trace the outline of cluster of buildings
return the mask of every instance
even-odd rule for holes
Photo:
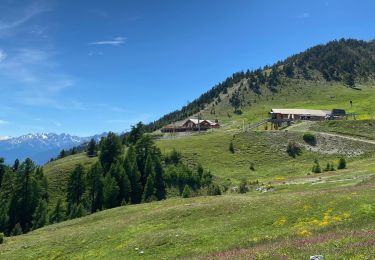
[[[317,121],[328,120],[338,120],[347,118],[349,114],[348,115],[344,109],[333,109],[330,111],[326,110],[304,109],[288,109],[284,108],[280,109],[276,108],[269,111],[269,118],[262,121],[263,122],[270,122],[276,126],[280,126],[284,123],[290,123],[294,121],[303,120]],[[199,131],[204,131],[216,128],[220,128],[220,125],[216,119],[215,121],[204,119],[188,119],[181,125],[172,124],[168,125],[161,129],[161,132],[166,133],[182,132]]]

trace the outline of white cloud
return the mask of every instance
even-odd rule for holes
[[[56,106],[57,95],[64,90],[74,85],[73,80],[62,71],[59,65],[55,60],[53,55],[46,51],[38,49],[20,49],[6,55],[8,56],[0,64],[0,80],[9,82],[13,86],[9,86],[17,101],[23,104],[30,105]]]
[[[119,46],[124,44],[126,40],[126,38],[124,37],[117,37],[112,40],[109,40],[99,41],[88,43],[91,45],[106,45]]]
[[[5,120],[1,120],[0,118],[0,125],[6,124],[10,123],[9,122]]]
[[[0,62],[1,62],[6,59],[7,56],[5,52],[4,51],[0,49]]]
[[[0,25],[0,36],[6,34],[27,22],[36,16],[42,13],[49,11],[48,7],[39,3],[35,3],[33,4],[28,6],[22,10],[18,10],[14,11],[13,12],[14,8],[11,9],[11,11],[4,10],[8,12],[5,14],[1,14]]]

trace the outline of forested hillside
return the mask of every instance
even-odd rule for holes
[[[248,70],[235,73],[187,105],[178,110],[174,111],[147,125],[146,130],[150,132],[159,129],[164,126],[173,122],[181,120],[198,113],[212,103],[217,105],[221,102],[223,96],[228,97],[229,102],[233,108],[233,112],[240,113],[242,108],[247,105],[246,94],[250,93],[256,96],[269,91],[276,94],[285,84],[285,80],[302,80],[314,82],[318,81],[329,82],[342,82],[348,87],[355,88],[357,83],[373,80],[375,75],[375,41],[364,41],[349,39],[337,40],[310,48],[303,52],[292,56],[271,66],[266,66],[253,71]],[[241,87],[234,89],[239,82]]]

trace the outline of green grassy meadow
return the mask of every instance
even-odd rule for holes
[[[300,184],[302,191],[295,191],[291,187],[288,193],[278,191],[266,193],[250,192],[244,195],[231,194],[214,197],[199,197],[187,199],[169,199],[164,201],[124,207],[108,210],[79,219],[45,227],[25,235],[9,238],[0,247],[0,258],[5,259],[129,259],[137,258],[155,259],[188,258],[221,259],[254,257],[258,259],[306,259],[309,255],[322,254],[328,259],[370,259],[375,256],[374,235],[375,230],[374,177],[363,181],[355,180],[332,187],[322,184],[319,193],[309,189],[312,184]]]
[[[156,259],[307,259],[311,255],[324,255],[325,259],[375,259],[375,144],[346,139],[339,136],[326,136],[325,132],[374,140],[375,92],[374,86],[361,86],[361,90],[350,89],[339,85],[315,85],[304,81],[304,85],[292,84],[277,94],[269,93],[260,97],[246,97],[252,104],[243,109],[243,114],[228,116],[229,107],[225,100],[216,106],[216,116],[224,124],[221,129],[184,136],[167,135],[156,142],[164,155],[175,149],[181,153],[184,161],[192,165],[200,163],[214,175],[214,180],[222,186],[223,196],[203,196],[186,199],[172,198],[162,201],[136,205],[129,205],[104,211],[81,218],[44,227],[21,236],[6,238],[4,244],[0,245],[0,259]],[[343,108],[350,112],[357,112],[357,120],[322,122],[298,125],[281,130],[264,130],[264,125],[253,131],[241,131],[242,122],[251,123],[265,117],[272,107],[310,108],[321,109]],[[98,158],[89,158],[84,154],[78,154],[55,161],[43,167],[49,182],[49,193],[52,201],[64,197],[68,175],[78,162],[89,168]],[[347,169],[315,173],[311,172],[314,160],[318,160],[323,170],[327,162],[337,165],[340,156],[347,159]],[[250,182],[259,181],[258,185],[249,185],[250,191],[243,195],[233,191],[242,179]],[[290,141],[297,143],[302,149],[302,154],[294,158],[287,154],[286,147]],[[318,143],[313,147],[303,141],[304,131],[314,131]],[[228,150],[231,141],[234,146],[234,154]],[[260,187],[268,187],[267,191],[256,189]],[[354,107],[350,107],[349,100],[353,100]],[[249,169],[253,163],[255,170]]]

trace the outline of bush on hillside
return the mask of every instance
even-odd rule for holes
[[[303,139],[306,143],[310,145],[315,146],[317,142],[316,137],[313,133],[309,132],[306,132],[305,134],[304,132]]]
[[[207,195],[211,196],[215,196],[223,194],[221,192],[221,190],[218,184],[212,184],[208,187],[207,194]]]
[[[302,154],[302,150],[300,146],[295,142],[293,141],[289,141],[289,144],[288,142],[286,153],[287,151],[288,155],[294,158],[297,156]]]
[[[189,186],[187,185],[186,184],[184,188],[181,196],[183,197],[181,198],[187,198],[191,197],[191,190]]]
[[[250,165],[250,170],[255,171],[255,165],[256,164],[252,163]]]
[[[0,233],[0,244],[3,244],[4,240],[4,233]]]
[[[229,151],[232,153],[234,153],[235,152],[233,143],[231,140],[229,147]]]
[[[238,190],[240,194],[243,194],[249,191],[249,189],[247,185],[248,184],[246,180],[242,180],[239,186],[239,190]]]
[[[337,169],[345,169],[346,167],[346,162],[345,158],[341,157],[339,161]]]
[[[312,172],[315,173],[320,173],[322,172],[321,169],[318,159],[315,159],[314,164],[312,168]]]

